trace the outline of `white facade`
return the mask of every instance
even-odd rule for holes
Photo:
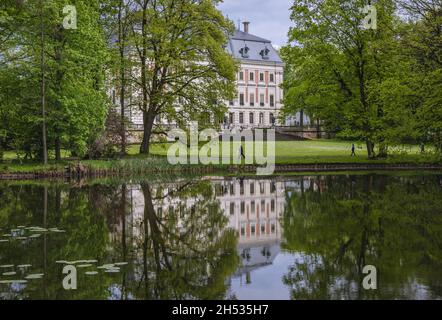
[[[237,75],[237,97],[232,101],[227,102],[229,111],[225,123],[229,128],[246,128],[269,127],[279,124],[278,117],[282,107],[283,91],[281,87],[283,80],[283,65],[269,64],[249,61],[247,62],[242,62],[240,69]]]

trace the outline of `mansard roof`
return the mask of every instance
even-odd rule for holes
[[[229,43],[227,47],[228,52],[235,58],[241,60],[242,62],[246,62],[250,61],[251,63],[255,62],[284,65],[284,64],[275,48],[272,46],[271,41],[239,30],[236,30],[234,34],[229,38]]]

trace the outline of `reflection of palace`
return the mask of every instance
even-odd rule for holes
[[[279,252],[279,244],[281,237],[281,231],[279,219],[284,209],[285,203],[285,190],[283,182],[277,182],[269,180],[244,180],[236,179],[234,180],[225,180],[221,182],[215,183],[216,193],[221,204],[222,209],[229,218],[229,226],[237,231],[239,236],[238,247],[238,253],[242,260],[242,264],[237,273],[237,277],[248,272],[252,269],[265,265],[270,264]]]
[[[238,253],[242,262],[234,277],[246,277],[246,282],[250,281],[250,272],[258,268],[271,264],[279,253],[280,249],[281,233],[280,218],[284,210],[286,198],[286,192],[296,192],[301,189],[301,182],[291,182],[270,180],[248,179],[223,179],[211,178],[211,183],[214,193],[214,197],[219,201],[221,209],[229,221],[227,228],[231,228],[238,232]],[[198,201],[200,196],[189,197],[184,200],[175,195],[180,183],[170,184],[152,185],[153,208],[158,216],[165,218],[171,211],[178,212],[191,209]],[[128,218],[127,224],[132,227],[130,231],[135,238],[141,237],[144,212],[144,197],[139,185],[133,185],[128,188],[132,214]],[[184,231],[180,220],[178,217],[177,230]],[[303,182],[306,189],[309,180]]]

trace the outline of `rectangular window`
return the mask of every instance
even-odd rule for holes
[[[230,184],[230,195],[235,195],[235,191],[234,184]]]
[[[264,73],[260,73],[260,82],[264,82]]]
[[[271,201],[271,212],[274,212],[275,210],[275,201],[273,198]]]
[[[230,203],[230,215],[234,215],[235,213],[235,203]]]
[[[240,95],[240,106],[244,106],[244,95],[242,92]]]
[[[244,214],[245,212],[245,202],[241,202],[240,206],[241,214]]]
[[[241,111],[241,113],[239,113],[239,123],[242,124],[244,123],[244,115]]]
[[[251,204],[251,213],[254,214],[255,212],[255,201],[252,201]]]
[[[265,210],[265,200],[261,200],[261,212],[263,212],[264,214]]]
[[[229,103],[230,106],[233,106],[234,105],[234,101],[232,100],[230,100]]]
[[[254,74],[252,71],[250,74],[250,81],[254,81]]]
[[[255,185],[256,184],[252,183],[250,185],[250,194],[253,195],[255,194]]]
[[[255,114],[251,113],[249,115],[249,123],[252,124],[254,123],[254,115]]]
[[[274,75],[272,72],[270,75],[270,82],[273,83],[274,83]]]
[[[239,79],[240,81],[244,81],[244,74],[245,73],[241,72],[239,74]]]
[[[254,106],[254,102],[255,98],[253,93],[251,94],[250,95],[250,106],[254,107],[252,106]]]
[[[251,228],[251,235],[253,235],[254,237],[256,230],[256,229],[255,225],[252,225]]]
[[[260,94],[260,106],[263,107],[265,106],[265,96],[264,94]]]
[[[275,103],[274,102],[274,95],[270,95],[270,106],[273,107],[274,107]]]
[[[232,124],[234,123],[234,114],[233,113],[229,113],[229,123]]]

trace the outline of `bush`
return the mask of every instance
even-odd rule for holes
[[[122,125],[120,116],[114,109],[110,109],[107,117],[104,130],[93,142],[89,144],[88,149],[88,159],[111,158],[115,158],[121,155],[121,134],[124,129]]]

